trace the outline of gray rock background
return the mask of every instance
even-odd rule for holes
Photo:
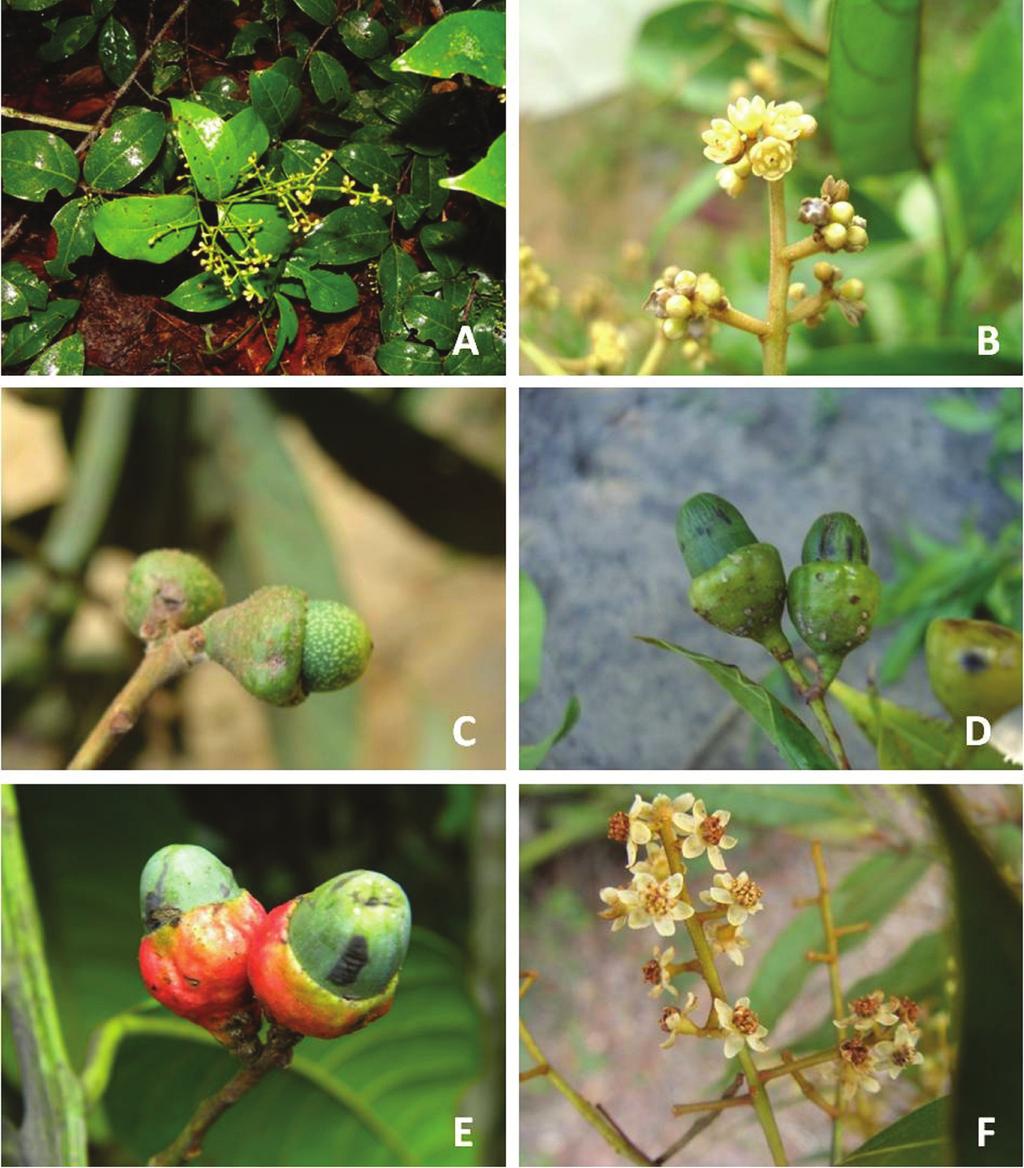
[[[673,532],[680,503],[696,491],[714,491],[735,503],[759,538],[777,544],[788,571],[798,560],[809,524],[823,511],[842,510],[856,514],[870,537],[873,565],[885,582],[891,571],[891,547],[912,525],[937,538],[954,541],[968,516],[989,536],[1014,517],[1016,506],[997,486],[987,471],[990,438],[952,432],[929,412],[929,401],[960,390],[894,389],[527,389],[520,399],[520,527],[522,568],[535,579],[548,608],[542,685],[521,710],[521,742],[537,742],[557,727],[570,694],[579,694],[583,713],[578,725],[547,757],[545,768],[784,768],[774,749],[742,712],[723,725],[733,704],[710,677],[685,659],[636,642],[634,634],[657,636],[730,662],[759,679],[771,663],[758,645],[722,634],[697,618],[686,601],[688,578]],[[930,713],[939,713],[919,657],[887,697]],[[893,633],[886,628],[849,658],[840,676],[861,687]],[[838,708],[834,715],[855,767],[874,766],[872,750]],[[994,407],[1000,390],[974,390],[981,405]]]

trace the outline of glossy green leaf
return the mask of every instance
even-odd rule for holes
[[[289,229],[289,219],[275,203],[236,203],[218,208],[225,237],[232,248],[240,254],[248,238],[262,252],[276,259],[292,244],[294,236]],[[254,225],[256,230],[249,230]]]
[[[0,280],[0,307],[2,307],[2,320],[5,322],[29,315],[29,306],[28,301],[20,288],[5,275]]]
[[[574,695],[567,704],[560,724],[554,732],[538,743],[521,745],[519,749],[519,760],[520,768],[526,770],[537,769],[554,746],[569,734],[578,721],[581,714],[581,705],[578,698]]]
[[[468,74],[494,86],[505,87],[505,18],[502,12],[481,10],[450,13],[428,29],[415,43],[392,63],[393,70],[410,72],[446,79],[459,74]]]
[[[202,197],[212,200],[224,199],[235,188],[250,154],[263,152],[254,148],[261,144],[265,150],[267,142],[260,133],[261,121],[251,109],[243,110],[228,122],[198,103],[171,98],[170,103],[174,119],[175,131],[189,167],[191,175]]]
[[[347,173],[358,182],[370,188],[376,183],[384,194],[390,194],[397,184],[400,172],[398,165],[390,155],[379,146],[366,142],[351,142],[338,149],[335,156],[338,162]]]
[[[324,152],[324,148],[317,143],[303,139],[287,139],[274,149],[269,158],[276,172],[288,176],[311,173],[317,165],[317,161]],[[337,202],[342,198],[340,187],[346,175],[335,159],[331,158],[319,171],[316,181],[314,202]]]
[[[240,28],[235,35],[227,55],[230,58],[253,55],[259,42],[264,41],[273,42],[273,31],[270,25],[263,21],[251,21]]]
[[[326,26],[332,23],[337,13],[337,5],[336,0],[294,0],[297,7],[308,16],[320,24]]]
[[[75,376],[83,373],[85,364],[84,340],[81,333],[76,332],[45,349],[32,363],[26,371],[27,375],[48,376]]]
[[[382,372],[391,376],[404,376],[435,375],[441,373],[441,358],[437,351],[427,345],[396,339],[385,342],[376,350],[375,359]]]
[[[231,75],[221,74],[210,78],[195,96],[196,102],[204,106],[223,118],[229,118],[241,111],[246,106],[246,102],[240,99],[241,88]]]
[[[23,295],[30,309],[45,307],[49,297],[49,287],[23,264],[17,261],[10,261],[2,264],[0,268],[4,280],[15,286]]]
[[[643,642],[681,655],[703,668],[748,714],[767,736],[781,756],[789,765],[798,769],[835,769],[835,763],[805,724],[762,686],[748,678],[735,666],[656,638],[640,637]]]
[[[37,12],[44,11],[55,6],[63,0],[7,0],[9,7],[16,11]]]
[[[183,70],[180,63],[183,59],[184,53],[181,43],[165,37],[154,46],[150,61],[152,69],[152,87],[154,94],[159,95],[164,92],[183,76]]]
[[[267,69],[250,73],[250,97],[253,107],[268,129],[272,138],[278,138],[295,117],[301,106],[302,98],[293,67],[295,63],[283,58]]]
[[[203,272],[184,281],[163,299],[183,311],[193,313],[205,313],[219,310],[233,303],[236,298],[226,292],[222,280],[211,273]]]
[[[195,199],[187,195],[131,196],[110,201],[99,209],[93,221],[96,238],[107,251],[118,258],[132,260],[145,260],[152,263],[164,263],[190,246],[198,228],[199,212]]]
[[[110,15],[116,7],[117,0],[92,0],[91,9],[93,16],[101,19]]]
[[[34,202],[42,202],[51,189],[64,196],[70,196],[75,190],[79,176],[79,163],[72,149],[64,140],[49,132],[38,130],[5,132],[0,139],[2,151],[2,186],[5,193],[14,197]]]
[[[294,307],[288,299],[279,292],[274,292],[274,300],[278,310],[278,325],[273,352],[269,363],[263,372],[271,372],[277,368],[286,346],[292,343],[298,335],[299,323]]]
[[[2,363],[5,368],[17,365],[34,357],[44,349],[76,314],[80,306],[80,301],[71,299],[58,299],[49,302],[45,308],[35,310],[27,321],[20,321],[12,326],[3,342]]]
[[[971,747],[964,758],[960,760],[958,749],[963,740],[963,727],[948,720],[929,717],[885,699],[862,693],[840,681],[834,681],[829,692],[842,704],[864,734],[876,746],[879,767],[883,769],[941,769],[949,765],[952,759],[957,758],[959,766],[965,769],[1016,769],[990,746]]]
[[[58,24],[53,30],[50,39],[38,51],[38,55],[41,60],[52,63],[63,60],[85,47],[95,35],[98,25],[97,20],[91,15],[72,17]]]
[[[919,166],[916,125],[920,23],[920,0],[836,0],[833,8],[829,46],[829,123],[835,148],[842,162],[842,173],[860,177],[900,172]]]
[[[503,207],[506,205],[505,187],[506,183],[505,156],[506,139],[504,132],[490,146],[485,157],[463,174],[442,179],[439,186],[448,189],[467,192]]]
[[[546,620],[546,608],[540,592],[532,578],[520,569],[519,578],[519,702],[524,702],[535,692],[540,683],[543,661],[543,648]]]
[[[359,300],[358,291],[350,276],[320,268],[311,268],[293,258],[286,264],[284,272],[285,276],[297,279],[302,283],[311,307],[318,311],[330,313],[340,313],[348,311],[356,306]]]
[[[318,50],[312,53],[309,64],[310,81],[320,103],[338,110],[347,103],[351,95],[351,90],[348,75],[343,66],[333,56]]]
[[[411,295],[403,307],[404,320],[408,328],[417,335],[420,340],[432,344],[443,354],[447,354],[454,344],[458,331],[458,323],[455,313],[449,304],[439,297],[422,295]]]
[[[418,273],[417,265],[406,252],[395,243],[386,248],[381,257],[378,268],[381,303],[380,321],[382,333],[385,341],[405,336],[405,330],[402,308],[411,283]]]
[[[98,39],[98,52],[100,63],[108,79],[116,86],[120,86],[127,80],[136,64],[138,56],[136,47],[132,33],[120,22],[110,15],[101,28]]]
[[[156,158],[164,143],[166,122],[161,115],[153,111],[140,110],[118,120],[107,129],[88,151],[83,168],[83,176],[87,184],[100,190],[115,191],[122,189],[142,173]]]
[[[366,205],[340,207],[324,217],[306,239],[302,251],[321,263],[342,266],[379,256],[391,241],[388,224],[374,207]]]
[[[441,223],[427,224],[420,233],[420,242],[435,270],[443,276],[454,276],[467,266],[467,255],[471,241],[469,229],[464,223],[452,221]]]
[[[398,197],[395,202],[396,214],[403,228],[409,231],[425,213],[435,219],[444,208],[448,197],[441,184],[447,175],[445,159],[441,156],[416,155],[413,160],[409,177],[409,190]]]
[[[1021,101],[1021,28],[1019,7],[1004,4],[997,8],[977,40],[972,66],[960,90],[948,150],[950,169],[958,195],[960,215],[969,243],[978,246],[988,239],[1001,224],[1009,221],[1022,187],[1020,170],[1022,110]]]
[[[362,59],[371,59],[381,56],[388,48],[388,34],[384,26],[365,12],[355,11],[347,14],[339,22],[339,31],[343,42],[350,52]]]
[[[457,338],[451,354],[445,358],[443,373],[448,376],[503,375],[506,370],[506,349],[504,336],[492,325],[476,323],[471,326],[478,353],[473,353],[471,349],[460,344],[460,338]]]
[[[70,200],[59,209],[51,222],[57,241],[56,255],[45,264],[48,274],[58,281],[73,278],[71,267],[78,259],[92,255],[95,246],[94,219],[100,205],[93,199],[84,197]]]
[[[896,1121],[868,1140],[859,1148],[841,1161],[842,1166],[862,1165],[866,1168],[894,1168],[906,1166],[940,1166],[952,1163],[948,1132],[950,1108],[950,1097],[944,1097],[928,1103]],[[974,1158],[963,1163],[978,1163]]]

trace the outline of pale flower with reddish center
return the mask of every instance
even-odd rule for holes
[[[924,1060],[923,1054],[916,1049],[917,1038],[905,1023],[901,1023],[897,1028],[893,1039],[879,1042],[875,1045],[873,1052],[878,1062],[878,1070],[888,1072],[891,1079],[896,1079],[907,1067],[921,1064]]]
[[[840,1043],[840,1080],[842,1097],[846,1102],[850,1101],[859,1089],[871,1094],[877,1093],[881,1086],[873,1076],[876,1066],[873,1050],[861,1038],[851,1038]]]
[[[675,959],[675,952],[674,947],[670,946],[662,953],[659,946],[654,946],[652,959],[645,963],[642,969],[644,980],[652,986],[648,996],[656,998],[666,991],[673,996],[678,997],[679,992],[671,983],[671,966]]]
[[[847,1017],[833,1022],[836,1027],[842,1029],[852,1025],[858,1031],[869,1031],[876,1025],[884,1027],[895,1026],[901,1020],[893,1011],[891,1001],[887,1000],[884,992],[879,989],[849,1002],[852,1013]]]
[[[683,888],[683,876],[677,872],[661,883],[651,875],[644,873],[634,876],[632,886],[620,894],[621,899],[629,906],[628,924],[631,929],[640,929],[652,924],[660,936],[674,936],[676,929],[676,922],[685,920],[694,915],[694,908],[679,898]]]
[[[703,800],[696,800],[691,814],[676,814],[673,821],[676,827],[685,837],[682,844],[682,854],[687,859],[695,859],[706,852],[712,867],[723,872],[727,866],[721,853],[736,846],[738,840],[725,834],[725,828],[731,817],[730,811],[716,810],[712,816],[707,814]]]
[[[631,907],[622,899],[625,889],[616,887],[606,887],[599,890],[600,899],[609,907],[597,914],[600,918],[612,921],[611,932],[617,932],[625,926]]]
[[[663,1011],[660,1025],[662,1030],[668,1034],[668,1038],[660,1044],[662,1049],[669,1049],[679,1037],[685,1034],[694,1034],[698,1031],[695,1025],[688,1016],[695,1008],[697,1004],[696,994],[690,991],[678,1007],[668,1007]]]
[[[764,1052],[769,1049],[763,1041],[769,1030],[761,1024],[757,1015],[750,1007],[750,998],[744,997],[737,1000],[735,1006],[729,1006],[723,999],[715,998],[714,1006],[720,1026],[726,1033],[724,1052],[725,1058],[733,1058],[746,1046],[757,1052]]]
[[[749,916],[763,910],[761,887],[744,871],[737,878],[726,872],[717,873],[713,879],[713,887],[709,890],[700,892],[700,899],[707,904],[728,906],[727,917],[729,924],[737,927],[742,926]]]

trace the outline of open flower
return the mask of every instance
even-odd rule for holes
[[[676,929],[676,922],[685,920],[694,914],[694,908],[680,899],[683,886],[683,877],[679,872],[660,882],[650,875],[643,873],[635,876],[631,887],[619,896],[629,907],[628,926],[633,929],[645,928],[652,923],[660,936],[674,936]]]
[[[749,156],[753,174],[768,181],[777,181],[782,178],[793,168],[794,152],[792,145],[787,141],[769,136],[750,147]]]
[[[671,983],[671,966],[675,958],[674,946],[670,946],[662,953],[659,946],[655,946],[653,950],[653,957],[641,967],[645,982],[652,985],[650,992],[651,998],[657,998],[665,991],[674,996],[678,997],[678,991]]]
[[[694,1034],[698,1032],[694,1023],[688,1018],[688,1014],[694,1010],[697,1004],[696,994],[689,992],[679,1006],[666,1007],[662,1014],[660,1026],[669,1036],[661,1045],[662,1050],[672,1046],[678,1037],[684,1034]]]
[[[743,950],[749,947],[749,941],[742,933],[742,927],[715,921],[705,922],[705,933],[714,955],[723,954],[736,966],[743,966],[744,962]]]
[[[740,133],[749,136],[755,135],[761,128],[764,122],[766,111],[766,104],[763,98],[759,95],[749,99],[741,97],[733,104],[729,105],[727,111],[729,120]]]
[[[664,847],[654,840],[646,846],[646,856],[630,867],[630,871],[634,874],[646,873],[653,876],[660,882],[666,880],[672,873]]]
[[[788,141],[794,141],[804,136],[809,137],[817,130],[817,122],[813,117],[804,113],[802,106],[797,102],[790,101],[777,105],[773,102],[767,106],[763,127],[765,135]]]
[[[609,819],[608,837],[618,842],[626,843],[627,852],[627,868],[637,863],[638,847],[647,845],[654,836],[648,822],[653,808],[637,794],[628,812],[617,812]]]
[[[907,1024],[899,1024],[893,1039],[880,1042],[875,1045],[873,1053],[878,1062],[878,1071],[887,1071],[892,1079],[896,1079],[904,1069],[910,1066],[921,1064],[924,1060],[923,1054],[916,1049],[917,1036],[911,1032]]]
[[[738,174],[734,166],[723,166],[716,174],[716,180],[719,187],[731,198],[738,198],[747,182]]]
[[[599,913],[599,917],[612,921],[611,931],[616,932],[624,927],[630,912],[630,905],[622,899],[625,889],[616,887],[605,887],[600,890],[599,895],[601,900],[609,907]]]
[[[726,1033],[724,1052],[726,1058],[734,1058],[745,1045],[760,1053],[769,1049],[762,1040],[768,1032],[767,1028],[760,1024],[757,1014],[750,1007],[750,1001],[748,997],[739,998],[734,1006],[730,1006],[723,1000],[715,997],[714,1006],[720,1026]]]
[[[714,118],[711,122],[711,128],[702,133],[702,139],[706,144],[703,153],[710,161],[720,164],[733,162],[743,154],[745,147],[744,137],[730,121],[722,118]]]
[[[749,916],[764,909],[761,903],[762,888],[743,871],[737,878],[726,872],[717,873],[713,879],[713,887],[709,890],[700,892],[700,899],[707,904],[728,905],[727,920],[732,926],[742,926]]]
[[[723,872],[727,866],[720,851],[736,847],[737,839],[724,834],[731,815],[729,811],[717,810],[712,816],[707,814],[703,800],[696,800],[691,814],[681,813],[674,817],[675,826],[685,836],[682,846],[683,857],[694,860],[706,851],[712,867]]]
[[[859,1088],[873,1095],[880,1090],[880,1083],[872,1076],[876,1068],[875,1057],[871,1047],[860,1038],[852,1038],[840,1043],[841,1062],[840,1067],[840,1080],[842,1097],[847,1102],[852,1099]]]
[[[879,989],[850,1002],[851,1015],[834,1023],[840,1029],[851,1025],[858,1031],[870,1031],[875,1025],[884,1026],[895,1026],[900,1020],[891,1007],[891,1002],[887,1000],[884,992]]]

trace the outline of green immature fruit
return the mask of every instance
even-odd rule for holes
[[[702,493],[691,497],[679,510],[676,527],[677,539],[692,580],[688,596],[696,613],[723,632],[752,639],[763,645],[780,660],[793,655],[779,625],[787,596],[785,574],[778,551],[773,545],[759,542],[738,510],[726,500],[714,494]]]
[[[223,584],[213,571],[195,555],[175,549],[159,549],[142,554],[132,565],[126,585],[123,604],[125,620],[134,634],[146,641],[153,641],[198,624],[224,605],[225,595]]]
[[[930,623],[926,636],[926,659],[933,692],[954,720],[977,714],[994,722],[1022,702],[1022,637],[1015,631],[992,622],[977,620],[935,619]]]
[[[291,586],[273,586],[260,589],[247,600],[216,612],[203,625],[207,654],[231,672],[249,693],[275,706],[300,704],[310,693],[341,689],[359,679],[368,664],[373,646],[366,624],[347,606],[331,601],[311,601],[303,591]]]
[[[870,551],[867,537],[857,520],[845,513],[828,513],[818,518],[809,531],[802,549],[802,564],[791,573],[788,586],[788,602],[790,615],[802,638],[815,654],[820,668],[817,689],[824,691],[836,675],[846,655],[868,639],[880,600],[881,585],[877,575],[869,566]]]

